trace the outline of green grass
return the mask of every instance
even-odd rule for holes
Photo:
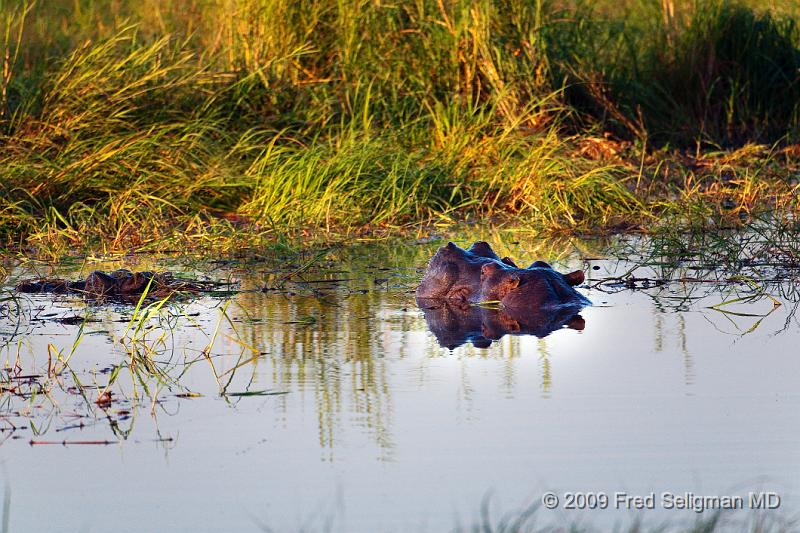
[[[768,10],[730,1],[598,3],[503,0],[463,0],[379,3],[365,1],[204,0],[121,2],[106,0],[53,0],[32,3],[0,1],[2,74],[0,94],[0,247],[56,256],[73,247],[118,251],[177,248],[240,250],[311,237],[328,239],[498,216],[532,225],[588,231],[648,226],[661,217],[677,216],[681,223],[706,223],[709,219],[739,221],[760,210],[794,212],[800,111],[800,32],[793,3],[776,3]]]

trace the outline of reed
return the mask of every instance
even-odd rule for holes
[[[222,250],[249,249],[311,237],[325,239],[475,218],[502,217],[534,225],[582,231],[648,225],[660,217],[676,214],[684,225],[767,210],[796,211],[796,180],[800,57],[796,11],[789,2],[764,10],[754,4],[721,0],[643,4],[497,0],[455,0],[392,4],[359,0],[292,2],[281,0],[177,0],[136,2],[52,0],[45,3],[0,1],[2,74],[0,94],[0,245],[54,257],[76,246],[107,250],[147,250],[182,247]]]

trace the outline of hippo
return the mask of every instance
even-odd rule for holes
[[[125,300],[137,298],[147,290],[148,294],[155,297],[162,297],[178,291],[198,292],[202,290],[208,290],[210,285],[200,282],[175,280],[171,273],[156,273],[151,271],[135,272],[125,269],[119,269],[109,273],[97,271],[90,272],[84,280],[71,281],[67,280],[42,278],[30,280],[23,280],[16,285],[17,291],[25,293],[71,293],[82,294],[90,298],[115,298]]]
[[[158,274],[148,271],[134,273],[126,269],[120,269],[107,274],[101,271],[92,271],[84,281],[83,293],[97,296],[117,296],[142,294],[149,284],[153,290],[169,285],[171,277],[166,274]]]
[[[578,309],[590,305],[590,301],[573,288],[584,281],[584,273],[578,270],[565,275],[556,271],[549,265],[543,262],[537,262],[524,269],[508,266],[502,263],[487,263],[481,266],[479,291],[471,298],[472,302],[499,302],[504,309],[518,312],[535,311],[565,307]]]
[[[542,338],[557,330],[565,328],[581,331],[585,328],[585,320],[571,306],[561,306],[553,309],[535,308],[521,312],[514,309],[498,309],[472,305],[467,302],[459,300],[427,300],[428,307],[422,309],[429,328],[436,338],[440,346],[452,350],[468,342],[477,348],[487,348],[505,335],[533,335]]]
[[[553,310],[561,307],[574,310],[573,315],[581,308],[590,305],[590,301],[573,288],[584,281],[584,273],[578,270],[565,275],[556,271],[546,262],[536,261],[526,268],[520,268],[508,257],[500,258],[487,242],[479,241],[465,250],[451,242],[439,249],[429,262],[426,272],[416,291],[417,300],[421,307],[430,307],[425,302],[429,300],[441,300],[466,302],[471,304],[494,303],[518,314],[537,313],[542,310]]]
[[[476,241],[467,251],[450,242],[445,247],[441,247],[429,262],[428,267],[422,280],[416,291],[417,299],[438,299],[467,300],[476,295],[480,284],[481,270],[482,266],[488,263],[502,263],[510,267],[516,267],[515,263],[508,257],[501,259],[492,249],[488,243],[481,241]]]

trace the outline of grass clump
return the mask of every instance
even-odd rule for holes
[[[647,26],[636,22],[616,29],[615,46],[625,59],[613,63],[605,76],[599,78],[577,74],[582,90],[617,123],[623,134],[649,137],[652,142],[690,145],[698,142],[720,146],[737,146],[751,141],[772,142],[787,137],[796,138],[800,95],[798,80],[800,31],[795,18],[783,17],[734,2],[699,2],[680,17],[670,17],[665,24]]]
[[[303,235],[342,235],[478,217],[519,217],[533,224],[582,229],[640,226],[663,214],[688,212],[691,218],[735,217],[761,209],[795,210],[794,186],[785,176],[795,168],[800,72],[800,39],[792,10],[763,11],[747,4],[720,0],[660,6],[473,0],[387,4],[362,1],[324,2],[185,0],[133,3],[53,0],[47,3],[0,2],[5,63],[0,99],[0,243],[6,247],[49,249],[80,246],[120,249],[185,246],[236,248]]]

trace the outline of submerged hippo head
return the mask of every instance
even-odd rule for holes
[[[199,292],[211,290],[212,283],[193,280],[177,280],[170,272],[156,273],[151,271],[135,272],[125,269],[119,269],[109,273],[94,271],[90,272],[84,280],[71,281],[62,279],[37,278],[18,282],[16,289],[21,292],[32,293],[79,293],[89,299],[101,301],[111,300],[129,302],[139,299],[146,292],[147,296],[160,298],[170,296],[174,293]]]
[[[498,263],[485,263],[481,269],[480,300],[484,302],[499,302],[508,294],[519,286],[521,281],[520,275],[516,269],[511,270]]]
[[[572,287],[582,282],[584,278],[583,272],[577,271],[564,275],[557,272],[549,266],[536,266],[536,263],[527,269],[520,269],[496,263],[488,263],[483,265],[481,270],[480,301],[491,301],[500,302],[504,308],[517,311],[522,311],[567,306],[578,308],[589,305],[589,301]]]
[[[498,262],[502,261],[487,242],[477,241],[469,249],[465,250],[450,242],[446,246],[439,248],[429,262],[426,272],[416,292],[417,297],[423,299],[437,299],[468,300],[479,291],[481,266],[489,262]]]
[[[161,285],[166,285],[168,281],[168,276],[148,271],[134,273],[126,269],[120,269],[107,274],[101,271],[93,271],[86,278],[81,289],[87,296],[96,297],[121,296],[123,297],[140,295],[149,285],[150,291],[154,291]]]
[[[117,284],[119,293],[123,295],[135,295],[141,293],[150,286],[150,290],[155,289],[158,283],[158,276],[152,272],[148,271],[131,273],[130,271],[119,276]]]
[[[108,296],[116,293],[117,278],[114,277],[101,271],[93,271],[88,275],[84,281],[83,291],[89,295],[94,296]]]

